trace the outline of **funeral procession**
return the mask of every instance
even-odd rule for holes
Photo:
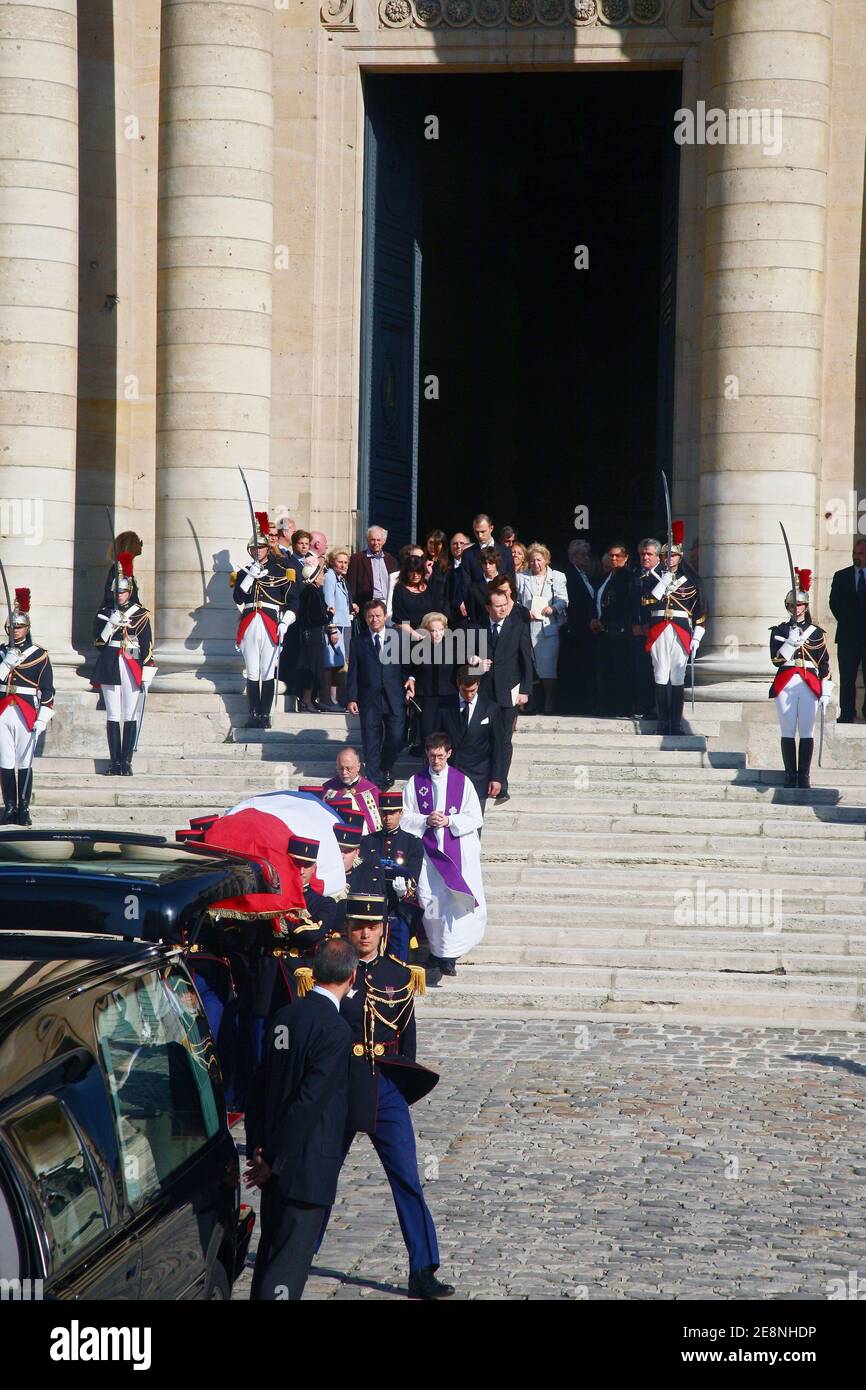
[[[100,1361],[230,1374],[283,1328],[264,1302],[600,1303],[623,1362],[756,1361],[832,1366],[853,1328],[824,1304],[866,1300],[866,227],[866,11],[859,0],[130,0],[122,7],[8,0],[0,43],[0,1300],[30,1317],[39,1362]],[[178,1302],[236,1304],[225,1327],[179,1321]],[[614,1319],[652,1301],[646,1339],[620,1336]]]

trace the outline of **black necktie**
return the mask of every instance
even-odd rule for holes
[[[491,623],[491,642],[492,650],[495,650],[499,636],[499,625],[496,623]]]
[[[379,634],[377,633],[374,637],[374,646],[377,656],[379,656],[381,652],[381,643]]]
[[[866,574],[862,568],[858,568],[855,572],[856,578],[856,599],[859,613],[862,615],[866,614]]]
[[[464,702],[464,704],[461,713],[462,724],[464,732],[468,729],[470,712],[470,707],[468,702]]]

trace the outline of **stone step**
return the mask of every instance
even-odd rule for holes
[[[606,943],[594,946],[508,946],[502,945],[480,946],[471,952],[471,964],[480,968],[523,965],[533,971],[540,966],[550,966],[557,969],[585,966],[623,970],[629,969],[672,971],[728,972],[751,974],[781,974],[844,976],[860,979],[866,963],[866,941],[860,954],[807,953],[778,949],[762,949],[750,943],[740,951],[725,943],[709,948],[692,945],[676,948],[618,946]]]
[[[479,961],[486,953],[516,950],[562,952],[573,949],[602,949],[609,950],[649,948],[680,953],[723,950],[735,952],[781,950],[797,960],[802,956],[863,957],[866,952],[866,939],[862,924],[852,920],[847,926],[828,923],[827,930],[814,930],[816,919],[804,919],[802,929],[786,917],[781,931],[769,931],[758,926],[746,930],[723,926],[698,928],[685,926],[641,927],[613,924],[607,919],[589,924],[574,922],[557,926],[549,922],[539,922],[525,916],[508,920],[506,908],[497,908],[493,922],[484,941],[472,953],[472,961]]]
[[[664,872],[648,875],[644,866],[623,864],[614,876],[608,873],[602,865],[594,876],[584,866],[535,864],[517,865],[486,860],[485,865],[485,884],[497,885],[500,891],[515,891],[564,896],[575,902],[586,894],[615,899],[624,894],[636,895],[644,901],[663,901],[664,895],[682,887],[693,887],[708,882],[706,874],[690,864],[669,863]],[[864,876],[855,872],[848,874],[804,873],[793,877],[783,869],[765,873],[747,869],[719,869],[713,873],[712,887],[742,889],[749,888],[778,889],[795,900],[804,892],[840,893],[851,894],[863,891]]]
[[[428,991],[421,1001],[421,1007],[441,1007],[469,1012],[502,1009],[611,1012],[665,1015],[688,1014],[722,1018],[728,1015],[785,1019],[800,1022],[862,1020],[866,1015],[866,996],[862,980],[830,975],[787,975],[689,970],[677,971],[580,967],[473,966],[462,962],[455,977]]]
[[[722,913],[733,914],[744,911],[781,915],[783,922],[792,914],[853,916],[862,918],[862,893],[800,888],[787,896],[784,887],[774,886],[772,876],[738,873],[726,876],[724,870],[714,870],[701,887],[690,883],[668,884],[648,897],[645,889],[630,885],[615,889],[609,887],[609,873],[581,872],[581,885],[533,884],[515,885],[508,866],[492,864],[485,869],[485,895],[491,920],[508,904],[518,904],[523,911],[552,915],[566,899],[568,904],[561,909],[582,921],[591,921],[602,911],[618,905],[636,919],[650,911],[654,918],[673,919],[675,913],[683,920]],[[750,899],[757,906],[745,909],[739,906],[740,897],[729,896],[755,890],[766,895],[760,900]],[[719,891],[725,895],[724,905],[718,897]],[[688,900],[682,895],[689,890],[692,896]]]

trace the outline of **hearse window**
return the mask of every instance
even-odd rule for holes
[[[95,1176],[73,1123],[58,1099],[51,1097],[31,1104],[5,1122],[7,1133],[29,1170],[40,1208],[40,1216],[47,1240],[51,1265],[55,1272],[105,1232],[107,1224]]]
[[[171,969],[136,979],[113,992],[96,1007],[96,1029],[111,1094],[119,1136],[126,1193],[131,1206],[139,1205],[210,1140],[219,1130],[219,1110],[211,1081],[212,1045],[195,992],[182,970]]]
[[[23,1272],[19,1240],[17,1232],[12,1199],[6,1192],[3,1180],[0,1176],[0,1281],[19,1280]],[[0,1285],[0,1297],[3,1297],[3,1285]]]

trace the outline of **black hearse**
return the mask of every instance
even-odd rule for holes
[[[227,1299],[245,1258],[253,1223],[252,1211],[240,1202],[239,1157],[228,1128],[221,1077],[203,1008],[177,948],[56,930],[0,930],[0,1283],[5,1295],[68,1299]]]
[[[270,864],[204,845],[181,845],[163,837],[111,831],[25,830],[0,831],[0,926],[17,921],[37,930],[54,930],[58,924],[58,907],[62,907],[62,926],[68,930],[113,934],[150,941],[186,945],[195,939],[209,905],[221,899],[273,890],[279,883]]]

